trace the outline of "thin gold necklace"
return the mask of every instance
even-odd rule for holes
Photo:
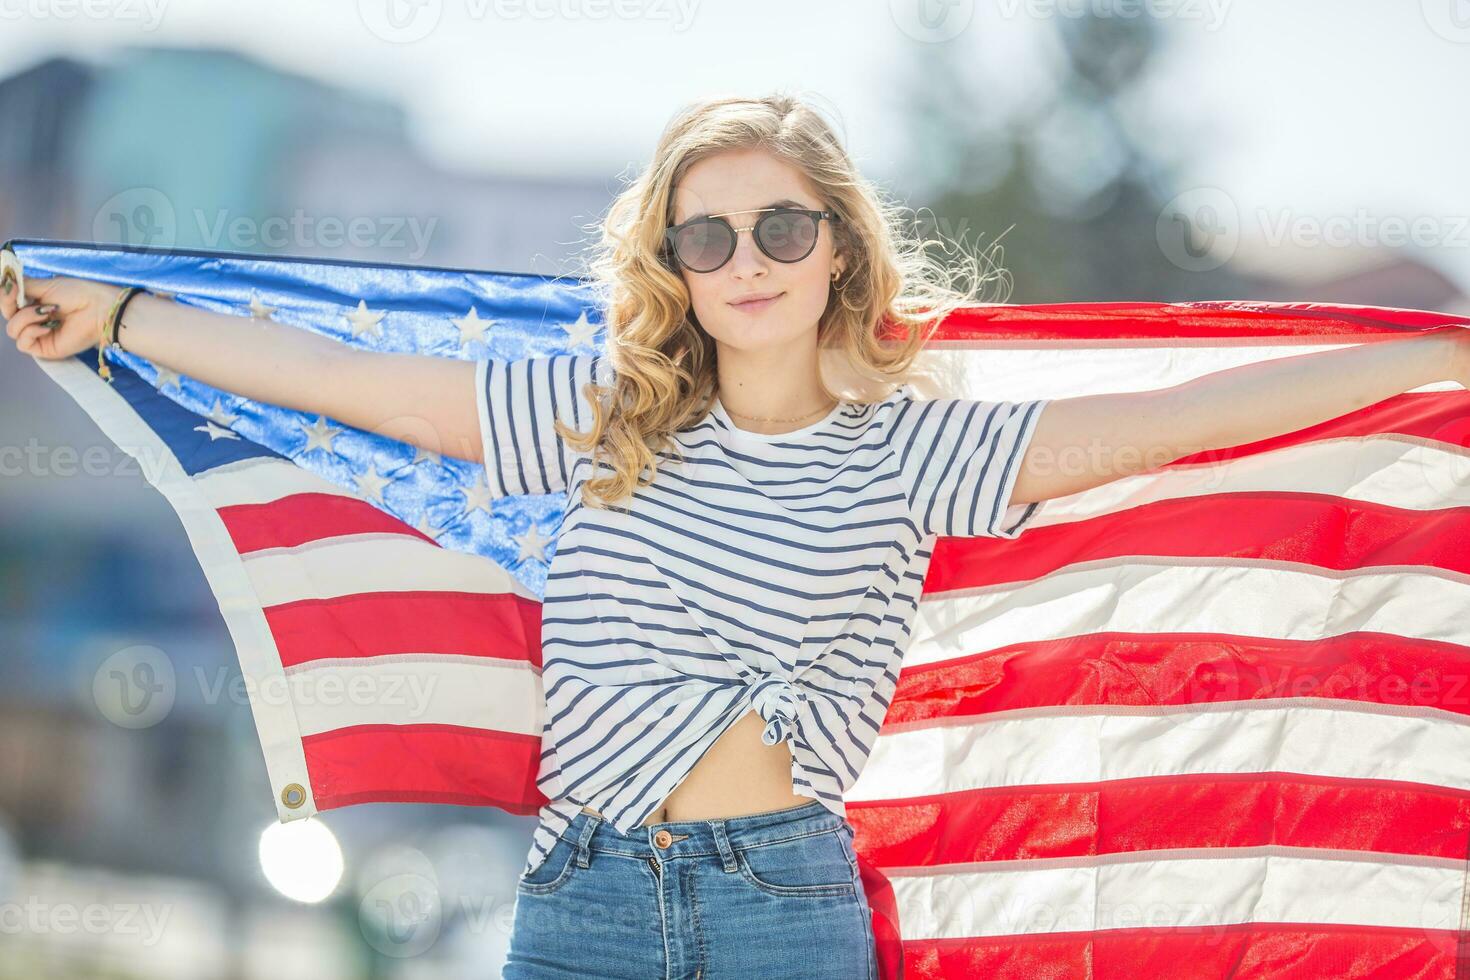
[[[737,417],[755,421],[776,422],[795,422],[804,420],[822,412],[830,411],[838,403],[834,401],[828,405],[801,416],[790,418],[781,418],[759,417],[736,412],[725,406],[726,412]]]

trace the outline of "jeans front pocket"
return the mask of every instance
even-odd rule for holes
[[[744,846],[736,849],[736,860],[743,877],[756,888],[768,894],[779,896],[830,896],[855,894],[854,866],[848,854],[842,826],[830,830],[790,839]]]
[[[576,847],[564,838],[559,837],[546,856],[542,863],[528,874],[522,874],[517,881],[517,892],[530,895],[548,895],[559,889],[570,877],[577,866],[575,861]]]

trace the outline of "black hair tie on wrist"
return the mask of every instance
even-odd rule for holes
[[[125,309],[134,297],[146,291],[143,287],[130,287],[118,304],[110,325],[109,338],[109,344],[125,350],[119,342],[119,334]]]

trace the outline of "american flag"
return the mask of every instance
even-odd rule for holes
[[[1042,506],[1020,539],[944,538],[937,542],[895,698],[863,775],[846,797],[886,977],[1470,977],[1465,940],[1470,894],[1470,392],[1447,381],[1405,393],[1308,429],[1192,455]],[[482,466],[209,387],[123,352],[111,387],[98,377],[93,356],[40,364],[142,468],[179,513],[236,644],[281,821],[363,802],[448,802],[535,813],[541,715],[540,600],[564,495],[491,497]],[[220,252],[19,240],[11,243],[28,276],[64,274],[144,286],[205,309],[272,318],[360,347],[472,359],[592,352],[606,341],[595,293],[579,279]],[[931,397],[1052,398],[1165,387],[1236,365],[1379,341],[1469,320],[1425,310],[1236,301],[973,306],[948,317],[921,357]]]

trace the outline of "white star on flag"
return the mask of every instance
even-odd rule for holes
[[[593,345],[593,339],[602,326],[589,322],[585,309],[583,310],[577,320],[569,324],[563,324],[562,328],[568,335],[567,347],[576,348]]]
[[[318,416],[317,421],[311,426],[301,426],[302,431],[306,433],[308,440],[307,445],[301,449],[302,453],[310,452],[313,448],[319,448],[330,454],[335,454],[332,444],[332,439],[341,434],[343,430],[329,425],[326,421],[324,416]]]
[[[350,324],[353,337],[357,338],[369,335],[381,338],[383,334],[381,322],[387,311],[373,311],[368,309],[365,300],[360,300],[357,308],[345,315]]]
[[[533,522],[524,534],[511,537],[520,547],[518,563],[532,557],[546,565],[545,546],[555,539],[541,534],[539,529]]]
[[[387,477],[380,474],[375,463],[370,465],[364,474],[354,474],[354,480],[359,491],[368,498],[381,505],[385,502],[382,493],[383,488],[393,481],[394,477]]]
[[[257,292],[252,289],[251,299],[249,304],[249,308],[251,312],[251,317],[257,319],[270,319],[277,308],[266,305],[260,298]]]
[[[479,476],[473,484],[459,488],[465,499],[463,514],[468,515],[477,509],[482,509],[491,514],[491,502],[493,498],[491,489],[483,476]]]
[[[228,412],[224,407],[220,399],[216,396],[212,407],[207,417],[212,421],[222,426],[229,427],[240,417],[238,414]]]
[[[231,439],[239,439],[238,434],[230,430],[217,425],[211,421],[206,421],[204,425],[194,426],[194,431],[202,431],[207,433],[212,441],[224,438]]]
[[[476,308],[472,306],[466,316],[457,318],[451,318],[451,321],[459,331],[459,345],[462,350],[473,342],[482,342],[486,334],[495,321],[491,320],[482,320],[478,315]]]

